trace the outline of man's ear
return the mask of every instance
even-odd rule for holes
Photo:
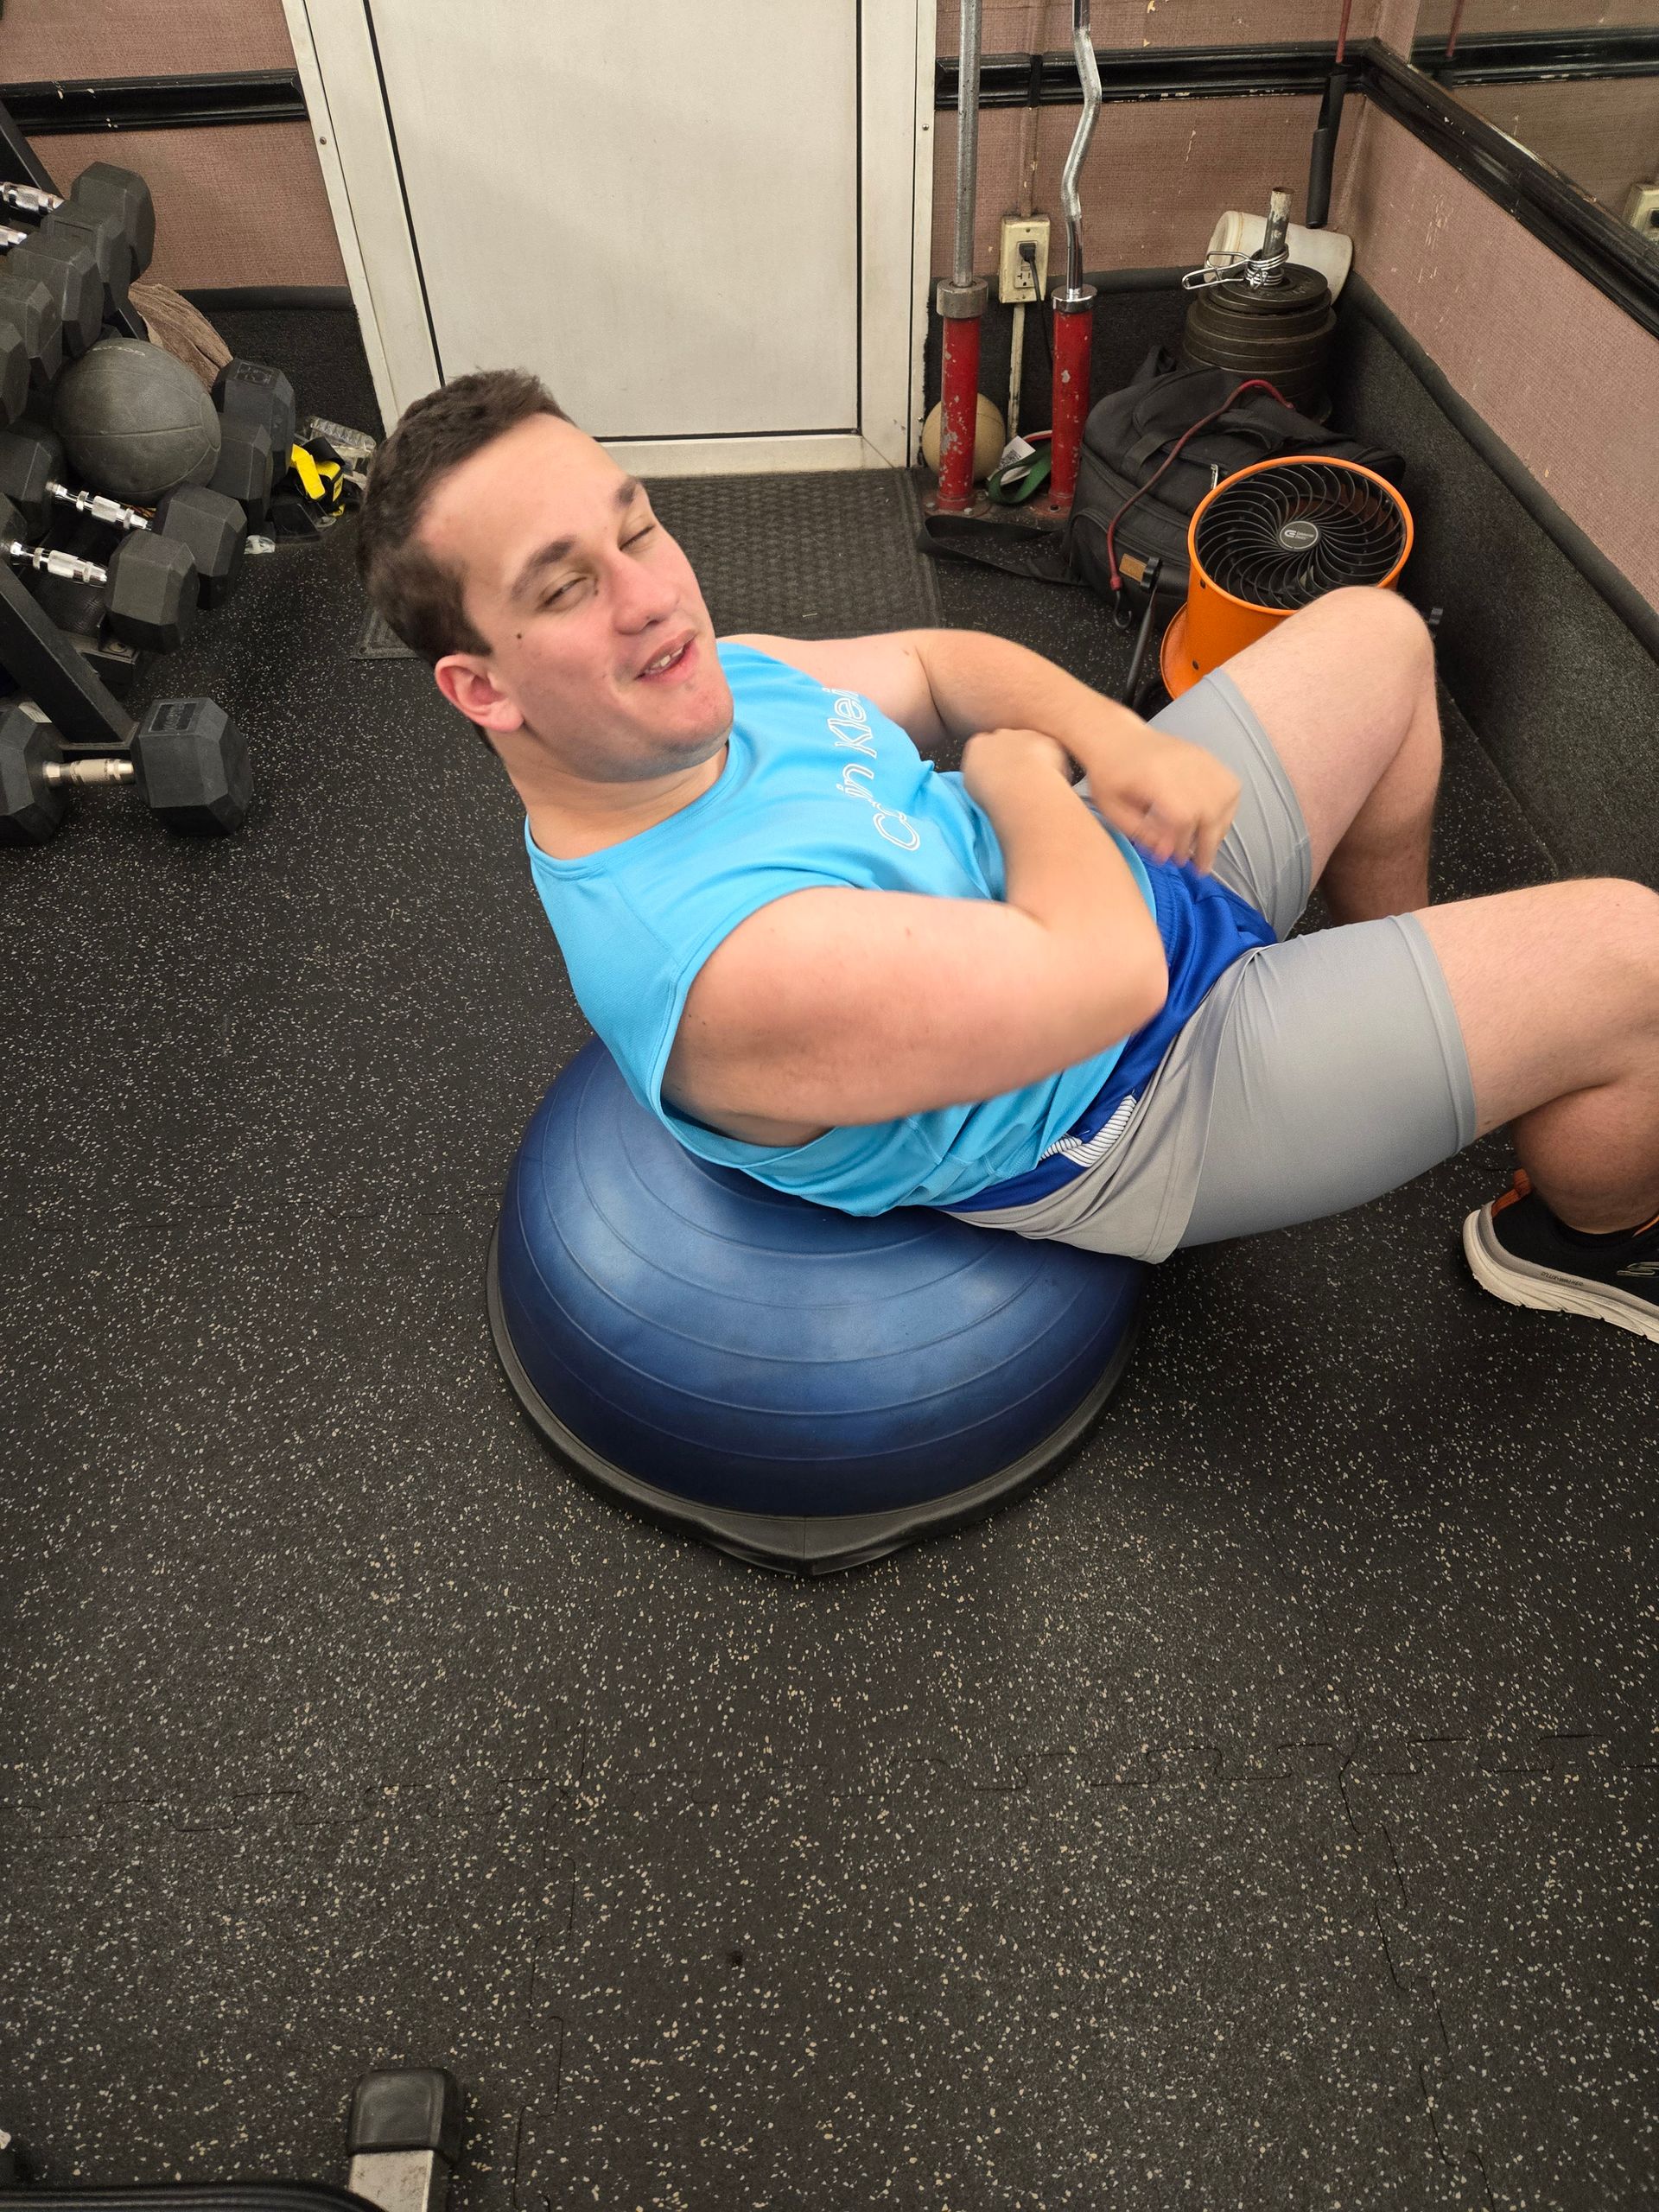
[[[437,687],[452,705],[486,731],[504,734],[522,728],[524,716],[512,698],[498,686],[486,657],[466,653],[445,655],[435,664],[434,674]]]

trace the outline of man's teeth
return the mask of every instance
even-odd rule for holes
[[[661,671],[681,656],[683,647],[671,650],[647,665],[643,673],[647,674]]]

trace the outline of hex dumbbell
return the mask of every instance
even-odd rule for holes
[[[129,248],[132,276],[144,273],[154,253],[155,213],[149,186],[138,173],[105,162],[95,162],[80,173],[67,196],[33,185],[0,182],[0,206],[30,215],[46,218],[67,206],[115,213]]]
[[[63,331],[61,314],[52,289],[36,275],[0,263],[0,320],[16,328],[22,335],[33,382],[39,387],[49,386],[60,370],[63,356]]]
[[[127,308],[130,285],[135,275],[134,254],[121,214],[116,208],[67,200],[44,219],[34,235],[41,243],[79,241],[92,253],[105,296],[105,317]]]
[[[44,240],[35,232],[0,226],[0,251],[5,253],[4,273],[44,283],[53,297],[61,321],[63,352],[76,359],[96,343],[107,317],[108,298],[92,253],[84,241],[68,235]]]
[[[210,481],[211,488],[239,501],[247,510],[251,525],[262,525],[269,512],[272,491],[288,474],[296,423],[296,404],[292,385],[283,372],[254,361],[234,359],[220,370],[212,388],[222,417],[219,459]]]
[[[78,240],[92,252],[105,290],[105,318],[127,307],[130,284],[148,267],[154,245],[154,210],[148,187],[137,173],[98,162],[81,174],[67,197],[60,197],[45,213],[34,236],[41,244]],[[34,196],[43,200],[55,197],[36,191]]]
[[[28,401],[31,371],[29,352],[22,331],[9,320],[0,319],[0,424],[10,423],[22,411]]]
[[[0,556],[41,572],[101,588],[104,612],[112,635],[137,647],[165,652],[175,648],[193,629],[200,595],[194,563],[183,544],[148,531],[126,537],[115,546],[105,567],[61,551],[26,543],[17,535],[18,517],[10,500],[0,496]]]
[[[149,709],[127,753],[67,758],[57,730],[16,701],[0,711],[0,844],[46,843],[62,825],[72,790],[99,785],[136,783],[155,817],[173,831],[194,835],[228,835],[244,826],[252,798],[252,780],[245,742],[223,709],[209,699],[159,701]]]
[[[62,448],[55,438],[42,430],[0,431],[0,495],[11,500],[29,537],[42,539],[60,506],[75,511],[124,531],[149,530],[185,545],[194,564],[201,603],[213,607],[226,598],[238,578],[248,527],[245,513],[234,499],[199,486],[185,485],[167,494],[152,512],[91,491],[73,489],[66,481]]]

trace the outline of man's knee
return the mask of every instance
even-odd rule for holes
[[[1581,879],[1578,887],[1587,908],[1586,925],[1607,957],[1627,966],[1638,978],[1659,978],[1659,892],[1637,880],[1619,878]],[[1659,1017],[1659,997],[1655,1000],[1655,1014]]]
[[[1367,634],[1377,634],[1386,639],[1394,650],[1433,664],[1433,638],[1422,614],[1395,590],[1368,586],[1348,586],[1323,595],[1313,606],[1327,609],[1329,618],[1345,626],[1361,626]]]

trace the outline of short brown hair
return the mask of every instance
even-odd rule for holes
[[[372,602],[398,638],[433,664],[448,652],[487,653],[490,645],[468,620],[463,605],[463,578],[433,557],[417,537],[423,509],[435,484],[444,474],[520,422],[541,413],[570,420],[537,377],[525,371],[501,370],[463,375],[411,405],[374,456],[358,528],[358,569]]]

